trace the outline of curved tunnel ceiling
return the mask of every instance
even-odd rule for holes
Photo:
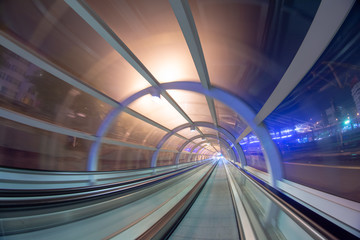
[[[276,19],[271,1],[181,1],[177,0],[139,1],[89,1],[68,0],[63,1],[22,1],[18,8],[20,1],[3,1],[1,19],[1,45],[31,63],[28,74],[37,74],[38,78],[45,76],[58,84],[60,110],[47,113],[51,116],[43,119],[38,116],[18,114],[16,110],[1,109],[1,117],[9,119],[52,132],[73,136],[90,141],[88,170],[96,170],[101,144],[118,145],[157,153],[152,156],[152,166],[156,165],[156,154],[163,151],[173,152],[179,156],[189,139],[194,149],[203,139],[209,143],[204,149],[209,156],[221,152],[231,155],[234,147],[240,162],[243,155],[239,142],[253,130],[262,144],[269,171],[275,179],[281,177],[280,157],[263,122],[297,85],[325,50],[351,9],[354,1],[313,1],[299,10],[295,4],[286,8],[291,14],[291,20],[280,31],[274,27],[281,21]],[[233,142],[227,146],[219,133],[214,135],[203,130],[207,126],[196,122],[206,122],[213,125],[213,130],[226,129],[228,141]],[[162,140],[167,135],[171,136],[171,142],[162,149]],[[173,131],[180,126],[187,126],[181,131]],[[216,137],[217,141],[210,140],[209,135]],[[328,23],[326,29],[322,25],[323,21]],[[294,33],[294,26],[299,26]]]

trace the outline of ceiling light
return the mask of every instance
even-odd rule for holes
[[[195,130],[195,126],[191,126],[190,128],[190,132],[194,132]]]

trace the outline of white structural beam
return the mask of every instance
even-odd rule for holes
[[[205,59],[196,27],[195,22],[192,15],[190,7],[187,0],[170,0],[171,5],[174,13],[177,19],[186,41],[198,73],[199,77],[201,83],[204,88],[209,89],[211,86],[210,80],[207,68]],[[214,125],[218,127],[218,124],[214,101],[211,97],[205,96],[208,104],[209,110],[213,120]]]
[[[285,99],[304,77],[316,62],[321,55],[325,50],[341,26],[356,0],[322,0],[311,25],[303,41],[291,63],[279,83],[263,106],[257,114],[254,120],[258,125],[279,106],[281,102]],[[244,137],[250,132],[247,128],[241,136]]]

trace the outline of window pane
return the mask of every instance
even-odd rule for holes
[[[275,17],[270,18],[273,14],[273,7],[270,1],[229,1],[217,0],[211,1],[193,0],[189,2],[199,35],[209,73],[211,83],[241,97],[257,110],[263,105],[281,78],[296,53],[306,34],[321,1],[306,1],[306,5],[301,1],[283,1]]]
[[[134,143],[143,145],[147,146],[151,146],[155,147],[166,133],[166,132],[145,122],[130,115],[124,112],[122,112],[114,121],[111,125],[107,133],[107,137],[117,139],[121,141]]]
[[[185,119],[167,100],[161,97],[160,101],[154,100],[152,96],[149,94],[138,99],[129,105],[129,109],[130,108],[136,111],[154,121],[155,121],[169,129],[172,129],[188,122]]]
[[[159,152],[158,158],[157,161],[157,166],[175,165],[175,160],[177,153],[169,152]]]
[[[172,136],[163,144],[162,148],[164,149],[168,149],[177,150],[181,147],[184,142],[185,144],[185,140],[176,136],[172,135],[174,136]]]
[[[116,100],[121,100],[148,86],[148,82],[117,52],[76,13],[63,1],[26,1],[13,0],[9,1],[1,1],[0,12],[1,10],[0,18],[2,29],[12,36],[21,41],[41,55],[45,57],[80,80],[103,92]]]
[[[180,154],[179,163],[183,163],[190,162],[190,154],[184,153],[182,153]]]
[[[243,150],[245,157],[247,165],[262,171],[267,172],[267,168],[264,156],[262,152],[262,148],[260,143],[258,139],[254,134],[251,133],[241,141],[240,144]]]
[[[5,48],[0,47],[0,106],[7,109],[62,126],[80,131],[95,134],[100,124],[110,109],[110,106],[81,91],[74,88],[68,84],[23,59]]]
[[[155,151],[134,148],[104,144],[102,144],[101,148],[101,152],[99,156],[99,162],[98,167],[99,171],[104,171],[125,170],[132,169],[149,168],[152,156]]]
[[[218,122],[220,126],[226,129],[231,132],[234,136],[237,136],[241,134],[245,129],[247,125],[245,122],[243,122],[236,112],[235,112],[230,108],[221,102],[215,100],[215,106],[218,118]]]
[[[85,171],[86,169],[88,155],[91,145],[91,141],[86,140],[50,132],[31,127],[8,120],[0,118],[0,165],[7,167],[42,170],[61,171]]]
[[[168,90],[168,92],[172,97],[182,108],[187,114],[194,122],[200,121],[205,122],[209,122],[213,123],[208,104],[204,95],[197,93],[188,91],[176,90]]]
[[[360,157],[359,153],[360,147],[360,100],[360,48],[358,42],[353,40],[359,35],[359,25],[360,17],[359,13],[360,5],[356,3],[348,17],[327,49],[312,69],[292,92],[266,120],[266,124],[272,132],[273,138],[279,148],[283,158],[283,168],[286,179],[341,197],[360,202]]]

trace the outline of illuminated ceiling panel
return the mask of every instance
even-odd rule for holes
[[[209,122],[213,122],[205,96],[201,94],[193,92],[180,90],[168,90],[168,92],[178,104],[180,104],[182,108],[189,116],[194,122],[199,121]]]
[[[190,138],[194,137],[200,134],[199,133],[199,132],[195,130],[193,131],[190,130],[190,128],[185,128],[187,129],[184,129],[180,131],[178,131],[178,135],[179,134],[189,139]]]
[[[182,117],[178,111],[169,104],[166,100],[161,97],[161,101],[154,101],[154,97],[149,94],[138,99],[129,105],[129,109],[130,108],[153,120],[166,127],[172,129],[180,125],[187,123],[187,121]]]
[[[200,130],[205,134],[210,134],[215,135],[219,132],[218,131],[211,128],[203,127],[199,127]]]
[[[117,1],[107,0],[103,1],[91,0],[87,0],[89,4],[97,13],[112,29],[150,71],[160,83],[183,80],[199,81],[198,76],[189,51],[175,16],[168,0],[136,1],[131,0],[125,1]]]

